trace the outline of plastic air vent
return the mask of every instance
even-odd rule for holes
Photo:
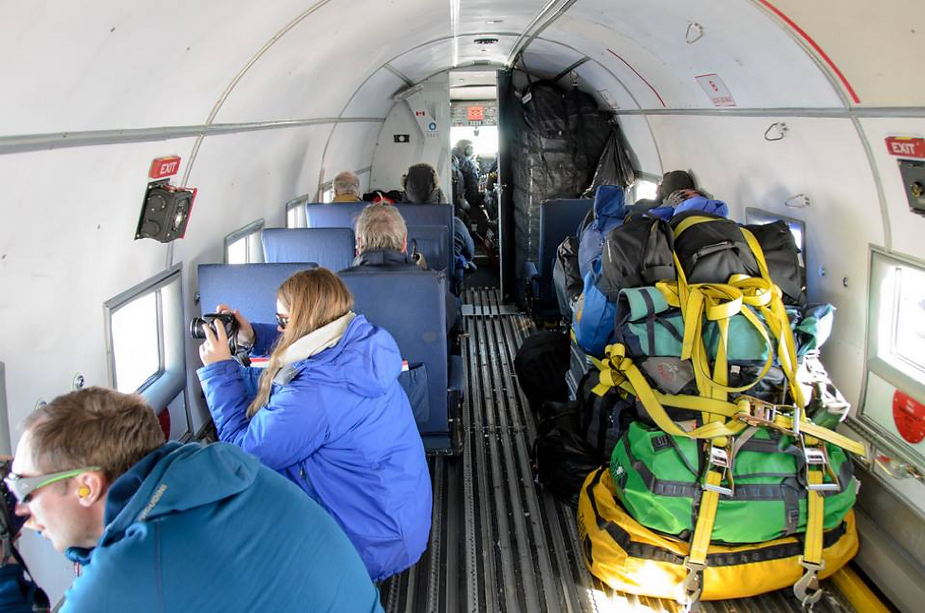
[[[490,37],[482,37],[474,39],[474,42],[479,45],[490,45],[497,44],[499,40],[498,38]]]

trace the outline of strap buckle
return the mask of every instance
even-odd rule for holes
[[[802,566],[806,571],[793,587],[794,594],[800,602],[802,607],[807,611],[811,611],[813,607],[821,598],[823,590],[820,586],[817,573],[825,568],[824,560],[817,564],[806,562],[801,555],[800,562]]]
[[[736,419],[751,426],[771,428],[787,435],[796,436],[798,432],[784,426],[785,420],[781,418],[789,418],[795,407],[788,405],[778,405],[751,396],[741,395],[738,399],[737,404],[741,411],[735,415]],[[797,429],[798,425],[793,427]]]
[[[687,575],[682,581],[679,587],[680,591],[678,601],[686,611],[690,612],[699,610],[699,602],[703,587],[702,574],[707,564],[692,562],[688,555],[684,560],[683,565],[688,571]]]
[[[726,448],[711,445],[708,458],[709,466],[709,470],[716,468],[721,475],[720,483],[728,482],[729,487],[724,487],[718,484],[714,485],[706,482],[702,484],[702,489],[716,492],[722,495],[732,497],[734,494],[734,485],[731,467],[730,454]]]
[[[805,482],[807,490],[820,491],[840,491],[841,487],[838,477],[831,465],[825,446],[821,444],[819,447],[810,447],[804,446],[802,450],[804,455],[805,463]],[[811,483],[808,477],[809,470],[822,470],[824,477],[829,477],[829,482]]]

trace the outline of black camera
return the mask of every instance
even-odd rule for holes
[[[223,326],[227,336],[230,350],[233,356],[238,353],[237,337],[240,327],[238,321],[233,313],[214,313],[210,314],[204,314],[202,318],[196,317],[191,319],[189,328],[191,338],[196,339],[206,339],[206,334],[203,327],[208,326],[217,336],[217,330],[216,325],[219,324]]]

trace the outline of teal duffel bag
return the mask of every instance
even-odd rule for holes
[[[615,319],[615,335],[617,342],[626,346],[628,355],[632,357],[681,357],[684,323],[680,310],[669,306],[662,293],[655,286],[621,289],[617,303]],[[793,330],[797,356],[817,348],[829,337],[835,308],[827,304],[785,308]],[[729,318],[727,357],[729,364],[745,366],[761,366],[767,359],[770,348],[761,333],[740,313]],[[715,358],[719,342],[718,327],[715,322],[708,322],[704,328],[704,343],[711,359]],[[753,310],[758,319],[763,322],[761,314]],[[765,323],[768,338],[773,338]]]
[[[805,532],[807,496],[804,473],[805,462],[802,452],[790,438],[772,430],[752,427],[737,436],[732,456],[733,494],[720,496],[711,540],[716,543],[735,544],[760,542]],[[649,529],[684,539],[688,538],[695,525],[701,492],[701,476],[705,471],[702,441],[683,437],[675,437],[637,421],[632,424],[614,449],[610,467],[618,499],[634,519]],[[855,503],[857,486],[852,463],[841,448],[826,444],[829,463],[837,479],[826,478],[824,492],[824,530],[838,527]]]

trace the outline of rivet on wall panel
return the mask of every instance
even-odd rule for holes
[[[825,267],[821,266],[820,266],[818,270],[819,277],[825,277],[826,275],[826,271]]]
[[[685,35],[685,40],[687,44],[693,44],[702,38],[704,34],[704,30],[701,24],[694,22],[689,22],[687,28]]]
[[[764,140],[771,142],[782,140],[785,136],[789,129],[785,122],[775,122],[768,127],[764,134]]]

